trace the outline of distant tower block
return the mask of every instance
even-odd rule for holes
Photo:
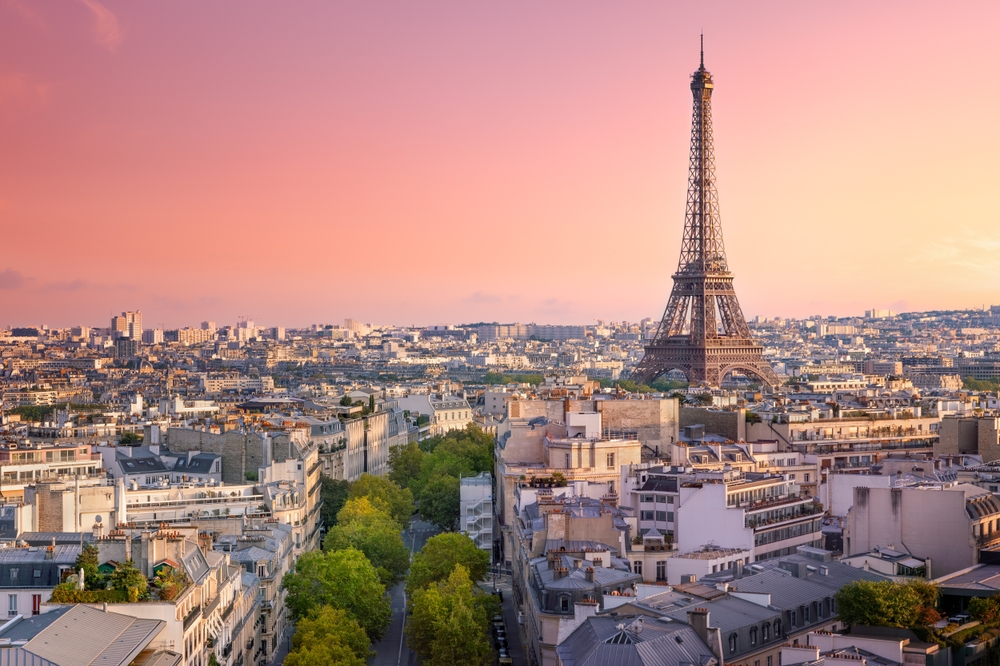
[[[744,374],[770,386],[778,385],[779,380],[768,362],[763,358],[762,349],[753,339],[737,299],[724,248],[716,185],[711,114],[712,76],[705,68],[702,48],[701,65],[692,77],[691,88],[694,97],[688,190],[683,238],[678,268],[673,277],[673,288],[656,336],[646,348],[644,357],[632,372],[632,379],[647,384],[670,370],[681,370],[691,383],[704,383],[717,387],[727,375],[734,372]]]

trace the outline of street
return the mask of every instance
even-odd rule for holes
[[[406,645],[404,632],[406,615],[405,583],[400,583],[389,591],[394,616],[384,639],[373,645],[378,654],[369,662],[374,666],[394,666],[413,665],[416,656]],[[413,554],[419,551],[429,538],[441,531],[430,524],[414,518],[411,523],[410,528],[402,533],[404,543],[411,548],[411,562]]]

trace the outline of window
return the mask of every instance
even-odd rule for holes
[[[810,607],[808,606],[804,606],[803,609],[803,622],[805,623],[809,623],[810,621]]]
[[[770,656],[767,656],[767,666],[772,666],[772,656],[768,655]]]
[[[770,638],[770,624],[765,622],[761,627],[762,633],[762,641],[767,642]]]
[[[643,510],[645,511],[640,511],[640,520],[647,521],[652,521],[654,518],[654,511],[647,511]]]
[[[674,497],[672,496],[667,496],[667,503],[669,504],[673,504],[674,502]]]
[[[615,465],[615,454],[613,453],[608,453],[607,456],[607,467],[612,469]]]
[[[757,644],[758,632],[757,627],[751,627],[749,634],[750,642],[752,646]]]
[[[571,466],[571,454],[566,452],[565,457],[565,468],[569,469]]]
[[[804,476],[804,480],[806,483],[810,482],[810,474],[806,473]]]
[[[32,615],[40,615],[41,596],[40,594],[32,594]]]
[[[639,561],[635,561],[633,564],[633,572],[638,575],[642,575],[642,562],[641,560]]]
[[[674,520],[674,513],[672,512],[667,512],[666,518],[667,522],[673,522]]]
[[[9,569],[9,577],[12,582],[16,582],[18,580],[19,570],[17,567]]]
[[[657,495],[656,498],[656,502],[659,503],[665,503],[667,498],[663,495]]]
[[[666,580],[666,561],[656,561],[656,581],[661,582]]]
[[[266,577],[266,567],[264,563],[258,563],[257,568],[257,575],[260,579]]]
[[[9,616],[16,616],[18,613],[18,598],[16,594],[8,594],[8,612]]]
[[[732,633],[729,638],[729,649],[730,653],[735,653],[737,648],[737,633]]]
[[[562,611],[569,611],[569,598],[563,595],[560,599],[560,607]]]
[[[642,502],[651,503],[649,502],[654,502],[654,495],[641,495],[640,500]]]
[[[657,521],[664,522],[667,520],[667,513],[664,511],[656,511],[655,513]]]
[[[36,579],[40,579],[42,575],[42,573],[40,569],[34,569],[33,572],[33,578]]]

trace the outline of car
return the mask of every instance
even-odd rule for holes
[[[493,616],[492,621],[495,623],[499,622],[503,622],[503,618],[502,615],[498,614]]]
[[[948,618],[948,622],[961,625],[967,623],[971,619],[970,615],[965,613],[961,613]]]

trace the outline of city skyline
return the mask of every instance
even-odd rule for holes
[[[253,3],[156,7],[84,0],[59,10],[9,0],[0,10],[0,146],[7,158],[0,167],[0,325],[99,325],[122,310],[143,310],[149,327],[194,325],[207,318],[229,323],[246,313],[269,325],[302,326],[346,318],[400,325],[489,321],[590,324],[598,318],[636,321],[662,313],[682,234],[690,106],[687,78],[697,64],[698,33],[706,33],[706,64],[721,84],[714,112],[722,214],[736,286],[747,316],[858,315],[870,307],[907,311],[987,307],[998,285],[995,221],[1000,211],[988,185],[999,177],[1000,132],[992,121],[1000,95],[987,81],[997,60],[989,33],[1000,13],[992,3],[848,5],[826,8],[772,2],[761,9],[730,3],[693,7],[571,5],[478,7],[449,3],[393,8],[383,4],[277,7]]]

